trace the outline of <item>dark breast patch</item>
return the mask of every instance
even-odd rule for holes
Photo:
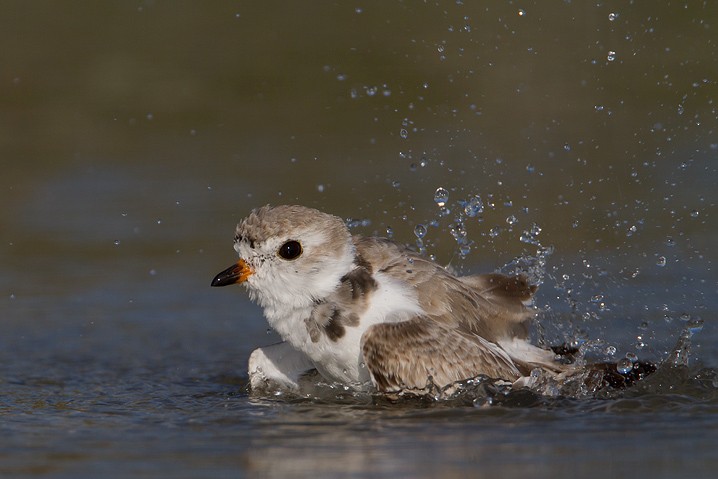
[[[336,342],[346,334],[346,327],[355,327],[359,325],[361,314],[367,309],[369,298],[372,292],[376,290],[378,286],[371,274],[369,265],[364,265],[363,261],[357,260],[358,266],[341,278],[339,288],[326,300],[317,302],[309,318],[305,319],[305,325],[312,341],[317,343],[324,333],[330,340]]]

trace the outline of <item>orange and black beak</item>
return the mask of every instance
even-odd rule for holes
[[[240,259],[237,263],[231,266],[214,277],[210,286],[217,287],[229,285],[246,281],[249,276],[253,274],[253,270],[251,268],[244,260]]]

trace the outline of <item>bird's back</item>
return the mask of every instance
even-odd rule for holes
[[[370,274],[380,272],[409,285],[416,293],[419,305],[428,317],[449,327],[476,334],[491,342],[514,338],[526,339],[527,335],[527,322],[533,314],[524,304],[530,301],[537,287],[529,284],[524,276],[511,277],[497,273],[472,276],[456,277],[444,268],[408,249],[386,239],[370,237],[354,237],[358,258],[372,258],[372,264],[364,263]]]
[[[458,277],[431,261],[406,248],[384,239],[355,237],[358,261],[371,273],[382,273],[410,286],[416,295],[422,314],[405,322],[374,325],[365,332],[362,342],[362,352],[378,388],[385,390],[408,389],[420,389],[424,387],[428,376],[435,385],[441,386],[482,374],[492,377],[512,380],[529,373],[535,366],[557,371],[562,367],[554,361],[554,353],[535,347],[526,341],[528,333],[527,323],[533,313],[525,306],[537,289],[522,276],[512,277],[496,273],[473,276]],[[371,263],[366,262],[363,258],[372,258]]]

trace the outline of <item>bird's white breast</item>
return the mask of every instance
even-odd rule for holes
[[[377,282],[377,288],[372,294],[367,308],[361,316],[358,326],[347,326],[345,335],[334,341],[324,334],[316,344],[310,340],[302,342],[305,348],[304,352],[311,358],[320,374],[329,380],[360,386],[369,382],[370,378],[367,369],[363,364],[360,345],[363,333],[372,325],[385,322],[398,322],[403,321],[423,312],[419,306],[415,291],[405,284],[401,283],[382,273],[375,273],[374,278]]]

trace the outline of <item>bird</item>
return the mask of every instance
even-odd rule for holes
[[[251,391],[282,390],[301,392],[301,379],[314,371],[331,384],[337,384],[356,391],[373,391],[390,396],[450,394],[460,382],[481,377],[507,382],[513,387],[529,387],[562,383],[578,385],[580,390],[625,389],[656,371],[656,365],[638,360],[629,371],[610,362],[578,366],[579,349],[564,344],[546,349],[529,342],[529,324],[537,313],[531,302],[539,286],[530,283],[525,274],[507,275],[498,272],[461,276],[405,246],[386,238],[352,235],[344,221],[337,216],[299,205],[266,206],[252,210],[236,227],[233,246],[240,259],[214,277],[210,286],[245,285],[251,299],[262,308],[267,321],[283,341],[255,349],[248,358],[248,372]]]
[[[536,369],[552,375],[566,374],[570,367],[554,351],[533,345],[528,341],[528,326],[535,313],[530,305],[537,288],[522,274],[512,276],[499,273],[459,276],[406,246],[385,238],[353,235],[340,217],[299,205],[268,205],[253,210],[236,227],[234,246],[240,260],[215,276],[210,286],[245,285],[251,300],[261,307],[269,326],[280,335],[282,342],[254,349],[248,360],[249,383],[253,391],[269,388],[300,391],[300,377],[315,369],[325,381],[352,389],[391,394],[408,392],[420,395],[480,376],[521,384]]]

